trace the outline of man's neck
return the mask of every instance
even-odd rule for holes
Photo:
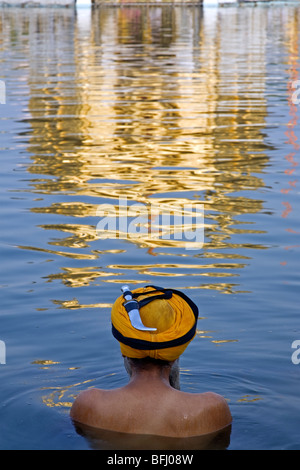
[[[165,386],[170,387],[170,379],[169,381],[170,373],[170,367],[157,367],[148,367],[144,369],[133,369],[132,372],[129,383],[133,385],[141,385],[148,386],[151,382],[151,385],[158,384]]]

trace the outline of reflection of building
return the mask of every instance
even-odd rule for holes
[[[14,6],[18,7],[37,6],[44,6],[48,7],[50,6],[71,7],[75,6],[76,2],[76,0],[0,0],[0,6],[7,6],[14,7]]]
[[[283,195],[282,205],[283,205],[281,217],[288,220],[292,217],[293,222],[290,222],[290,226],[286,230],[288,234],[286,250],[292,249],[300,246],[294,244],[295,236],[299,236],[299,231],[292,226],[295,221],[292,213],[294,209],[291,196],[298,188],[298,181],[295,175],[296,170],[299,165],[299,152],[300,146],[299,137],[299,125],[298,127],[299,117],[298,108],[299,104],[295,98],[295,84],[299,84],[299,69],[300,65],[299,60],[299,42],[298,38],[299,34],[299,13],[297,10],[297,14],[293,17],[289,18],[288,27],[286,30],[286,39],[285,43],[286,47],[289,80],[287,82],[287,97],[289,112],[289,119],[285,133],[287,149],[287,153],[284,157],[286,161],[286,168],[284,172],[287,178],[286,186],[280,190]],[[285,259],[279,263],[284,266],[288,263]]]
[[[95,11],[93,16],[94,50],[103,52],[93,59],[94,66],[89,87],[85,89],[85,102],[89,103],[88,126],[89,141],[98,143],[106,134],[113,135],[113,139],[107,139],[111,162],[115,157],[116,165],[102,164],[103,177],[110,181],[117,177],[119,181],[128,181],[132,184],[110,183],[102,184],[99,195],[115,199],[122,193],[130,200],[146,202],[148,197],[165,198],[171,193],[176,193],[175,200],[201,194],[207,199],[207,209],[212,207],[222,227],[222,237],[225,229],[232,224],[232,215],[260,210],[262,202],[240,196],[235,198],[224,196],[244,188],[255,189],[264,183],[257,176],[267,159],[257,148],[263,145],[264,114],[266,110],[264,95],[264,81],[265,77],[264,60],[266,31],[263,14],[254,21],[250,13],[242,18],[244,22],[240,34],[244,49],[234,52],[235,29],[242,19],[235,17],[236,24],[232,24],[232,17],[225,11],[219,12],[220,17],[203,18],[199,10],[184,11],[180,9],[133,8],[118,10],[109,14],[105,11]],[[237,65],[240,56],[246,59],[242,66]],[[177,47],[182,37],[185,47]],[[118,37],[119,48],[112,46]],[[228,206],[229,217],[222,212]],[[251,152],[250,138],[255,143]],[[106,185],[107,194],[102,193]],[[106,21],[106,28],[101,25]],[[105,100],[98,98],[105,95]]]
[[[203,2],[203,0],[150,0],[152,1],[146,0],[91,0],[93,6],[95,7],[109,5],[131,6],[134,5],[151,4],[151,5],[156,4],[161,7],[161,4],[169,4],[173,5],[173,4],[196,5],[201,5]]]
[[[288,57],[289,73],[289,79],[287,83],[288,102],[290,119],[287,125],[287,129],[285,132],[286,140],[286,144],[288,144],[288,154],[284,157],[289,164],[289,168],[285,169],[285,174],[291,178],[288,182],[288,187],[281,190],[282,194],[287,194],[295,188],[297,181],[292,178],[292,176],[295,171],[298,164],[295,158],[297,152],[300,148],[299,139],[297,135],[298,111],[298,107],[294,100],[295,90],[295,83],[298,83],[299,75],[299,45],[298,43],[299,17],[298,15],[289,21],[289,27],[287,30],[287,41],[286,41]],[[291,205],[288,201],[284,201],[283,204],[286,208],[281,216],[286,217],[292,209]]]
[[[82,259],[95,259],[96,232],[89,217],[95,217],[98,205],[105,202],[117,204],[119,197],[145,204],[151,199],[178,204],[188,200],[205,202],[206,224],[206,244],[202,253],[207,258],[223,257],[217,250],[227,248],[233,251],[232,258],[240,259],[235,250],[243,247],[243,234],[255,233],[255,226],[251,231],[238,220],[239,215],[260,212],[262,204],[255,191],[264,185],[261,174],[267,161],[264,133],[266,110],[265,85],[265,59],[267,31],[270,26],[264,9],[210,9],[203,11],[197,7],[183,8],[177,6],[135,7],[91,9],[87,23],[83,24],[71,12],[66,16],[55,13],[46,16],[43,11],[24,13],[20,21],[23,29],[29,28],[33,33],[26,44],[26,53],[29,58],[30,76],[29,122],[32,128],[28,149],[32,156],[32,163],[27,170],[32,174],[31,191],[56,197],[50,204],[33,208],[35,212],[58,214],[73,217],[70,223],[43,224],[45,228],[68,234],[67,238],[50,239],[49,245],[57,247],[60,254],[70,257],[76,248],[85,249]],[[94,279],[89,269],[74,273],[76,284]],[[71,268],[63,273],[64,280],[72,278]],[[3,27],[9,30],[10,21],[8,12],[8,21]]]

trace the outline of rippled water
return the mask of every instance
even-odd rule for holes
[[[67,415],[75,395],[89,385],[109,389],[127,382],[118,347],[110,332],[110,308],[124,282],[136,287],[148,283],[182,289],[196,301],[200,310],[197,336],[182,357],[182,389],[195,392],[212,390],[226,396],[234,418],[230,449],[299,449],[299,365],[292,363],[292,341],[300,339],[299,322],[299,108],[293,101],[293,83],[299,79],[299,6],[279,5],[216,8],[152,6],[67,10],[1,8],[0,13],[0,38],[1,82],[6,88],[6,104],[0,104],[1,134],[1,310],[0,339],[6,343],[6,364],[0,364],[1,391],[0,449],[83,449],[90,446],[74,429]],[[151,237],[145,229],[156,218],[152,214],[127,234],[120,228],[125,202],[130,206],[138,203],[149,215],[149,207],[204,208],[204,244],[189,250],[180,237],[164,238],[154,231]],[[96,231],[104,205],[117,217],[110,231]]]

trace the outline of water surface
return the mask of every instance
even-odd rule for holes
[[[110,307],[125,283],[138,287],[148,283],[182,289],[198,304],[200,312],[197,336],[181,358],[182,390],[197,392],[211,390],[226,396],[234,417],[229,449],[299,449],[299,382],[300,366],[292,363],[292,341],[300,339],[299,322],[299,110],[293,99],[293,83],[299,79],[299,7],[289,4],[218,8],[151,6],[86,9],[24,9],[4,8],[0,9],[0,47],[1,77],[6,87],[6,104],[0,104],[1,134],[1,171],[0,180],[1,222],[0,338],[6,344],[6,364],[0,364],[1,384],[0,449],[83,449],[91,447],[69,422],[69,410],[75,396],[86,387],[114,388],[127,382],[118,347],[110,332]],[[204,244],[188,250],[183,240],[142,236],[132,230],[129,237],[117,226],[115,233],[98,234],[99,206],[117,210],[121,200],[147,208],[155,205],[180,209],[186,204],[204,208]]]

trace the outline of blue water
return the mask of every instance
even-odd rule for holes
[[[181,389],[194,392],[211,390],[226,396],[234,418],[229,449],[299,449],[299,389],[300,365],[292,363],[292,342],[299,339],[299,105],[294,94],[299,76],[299,7],[291,3],[222,7],[138,7],[87,9],[24,9],[4,8],[0,9],[0,78],[6,85],[6,104],[0,104],[1,134],[0,200],[1,204],[1,296],[0,339],[5,345],[5,358],[0,359],[1,391],[0,449],[90,449],[88,442],[76,433],[68,414],[75,396],[86,387],[114,388],[127,382],[118,346],[110,334],[110,308],[125,282],[135,287],[149,283],[182,289],[198,304],[200,312],[197,335],[181,359]],[[98,206],[105,203],[115,208],[124,197],[132,204],[204,204],[204,245],[191,251],[179,240],[171,242],[134,236],[99,236],[95,230],[99,219]]]

